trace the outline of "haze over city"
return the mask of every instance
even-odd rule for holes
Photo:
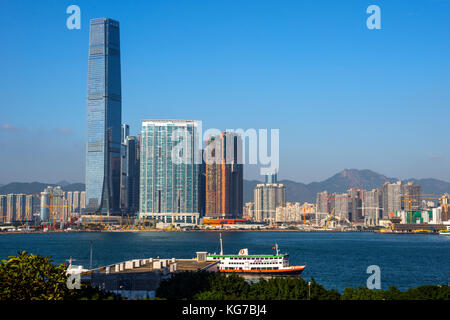
[[[0,81],[0,92],[4,101],[0,110],[0,134],[1,162],[0,183],[37,181],[52,183],[60,181],[85,182],[86,91],[89,20],[96,17],[109,17],[119,20],[121,25],[122,117],[124,123],[128,123],[132,134],[140,133],[142,119],[202,119],[204,128],[280,129],[280,162],[279,179],[288,179],[306,183],[323,180],[346,168],[369,169],[395,178],[433,178],[450,181],[448,137],[449,78],[450,64],[450,45],[447,39],[450,23],[446,17],[450,4],[444,1],[416,2],[378,2],[382,9],[382,29],[373,32],[365,27],[367,4],[286,1],[283,6],[271,1],[180,2],[175,5],[164,1],[127,3],[78,1],[82,19],[81,30],[68,30],[65,23],[67,3],[54,2],[43,10],[40,3],[29,1],[2,1],[0,5],[0,35],[7,46],[0,51],[3,76]],[[258,171],[246,166],[244,172],[246,179],[261,179]]]

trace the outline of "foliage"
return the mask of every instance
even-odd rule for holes
[[[449,286],[423,286],[405,291],[400,291],[395,287],[391,287],[387,290],[371,290],[365,287],[353,288],[346,288],[342,295],[336,290],[327,290],[312,278],[309,285],[303,278],[283,277],[275,277],[268,279],[260,278],[256,283],[247,283],[243,277],[236,274],[226,275],[221,273],[195,272],[176,273],[172,278],[162,281],[156,295],[158,299],[184,299],[207,300],[244,300],[248,299],[255,300],[335,300],[415,300],[438,299],[449,300]]]
[[[398,290],[395,286],[391,287],[387,290],[371,290],[365,287],[359,287],[358,289],[352,288],[346,288],[341,298],[344,300],[450,300],[450,287],[447,285],[425,285],[417,288],[413,288],[403,291]]]
[[[193,299],[193,296],[197,293],[206,290],[210,289],[209,282],[209,273],[204,271],[198,272],[184,272],[178,273],[174,276],[168,279],[161,281],[160,285],[156,292],[156,296],[158,297],[172,300],[177,299],[181,300],[184,299]]]
[[[30,254],[25,251],[19,252],[17,256],[10,256],[8,260],[2,260],[0,267],[0,300],[86,300],[109,299],[118,298],[116,296],[82,284],[81,289],[73,290],[68,289],[67,284],[68,277],[66,273],[67,267],[63,265],[58,266],[52,263],[50,257],[46,257]]]

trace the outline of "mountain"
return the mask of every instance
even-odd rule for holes
[[[305,201],[314,203],[318,192],[324,191],[340,193],[344,193],[350,188],[354,187],[369,190],[379,187],[386,182],[395,182],[400,179],[387,177],[384,175],[368,170],[346,169],[323,181],[305,184],[288,180],[282,180],[278,182],[285,185],[286,189],[286,201],[306,202]],[[422,186],[422,194],[433,194],[440,195],[446,192],[450,193],[450,183],[436,179],[409,179],[402,182],[410,181]],[[253,201],[253,190],[257,183],[262,182],[254,181],[244,181],[244,193],[243,197],[245,202]]]
[[[289,201],[314,203],[316,198],[317,193],[326,190],[331,193],[344,193],[350,188],[354,187],[369,190],[379,187],[386,181],[393,183],[400,179],[388,177],[370,170],[346,169],[323,181],[306,184],[289,180],[278,181],[286,186],[286,200]],[[0,194],[17,193],[39,193],[44,190],[47,186],[56,186],[53,184],[49,184],[35,182],[31,183],[12,183],[5,185],[0,185]],[[428,179],[414,179],[404,180],[403,182],[411,181],[422,186],[422,193],[440,195],[444,193],[450,193],[450,183],[445,181],[430,178]],[[254,180],[243,180],[243,198],[244,202],[253,201],[254,195],[254,189],[256,185],[263,182]],[[85,185],[81,183],[75,183],[62,186],[64,191],[85,191]]]
[[[71,183],[65,180],[63,180],[56,183],[56,185],[58,185],[62,187],[67,187],[65,186],[71,185]]]
[[[19,194],[17,193],[33,194],[37,194],[41,192],[48,186],[52,186],[53,188],[57,184],[49,184],[37,182],[27,183],[22,183],[14,182],[6,185],[0,186],[0,194],[7,194],[12,193]],[[85,185],[81,183],[75,183],[62,186],[63,191],[85,191]]]

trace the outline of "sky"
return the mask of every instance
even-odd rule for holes
[[[59,181],[84,182],[85,168],[86,106],[89,27],[89,20],[102,16],[120,21],[122,80],[122,121],[129,124],[131,133],[139,134],[143,119],[201,119],[203,128],[234,129],[279,129],[280,149],[279,178],[306,183],[323,180],[346,168],[370,169],[390,177],[407,178],[434,178],[450,181],[450,116],[450,0],[393,1],[255,0],[117,1],[55,1],[1,0],[0,8],[0,183],[36,181],[54,183]],[[68,30],[66,8],[73,3],[81,8],[81,29]],[[381,30],[367,29],[366,21],[370,15],[365,11],[369,5],[379,5],[381,12]],[[257,169],[246,166],[244,175],[248,179],[262,179]]]

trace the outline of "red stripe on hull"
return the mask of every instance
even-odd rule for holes
[[[280,269],[260,270],[219,270],[219,272],[228,273],[239,273],[258,274],[269,274],[288,275],[292,275],[301,274],[302,272],[305,268],[304,266],[301,267],[285,269]]]

